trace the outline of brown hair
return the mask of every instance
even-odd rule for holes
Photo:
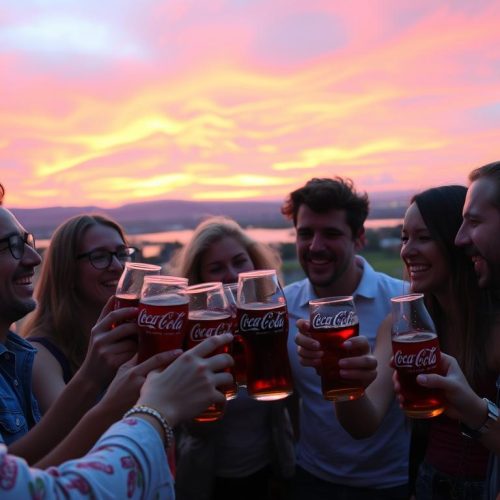
[[[244,247],[253,263],[255,269],[275,269],[279,271],[281,264],[279,253],[270,247],[254,240],[246,233],[236,221],[226,217],[216,216],[207,219],[199,224],[195,230],[190,241],[174,255],[169,265],[172,273],[188,278],[190,285],[201,283],[201,260],[204,253],[210,246],[226,237],[233,238]]]
[[[485,165],[475,169],[469,174],[470,183],[482,178],[486,178],[490,179],[494,182],[496,186],[495,193],[495,197],[491,201],[494,205],[500,208],[500,161],[496,161]]]
[[[300,207],[303,203],[316,213],[324,213],[332,209],[342,209],[346,211],[346,221],[351,230],[353,238],[358,237],[363,230],[364,223],[369,213],[369,204],[368,195],[365,193],[360,194],[356,191],[352,180],[347,178],[345,179],[337,176],[332,179],[328,178],[314,178],[310,180],[302,187],[289,194],[282,207],[281,212],[287,218],[293,220],[295,227],[297,223],[297,215]]]

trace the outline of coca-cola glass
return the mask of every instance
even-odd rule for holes
[[[288,316],[285,298],[276,274],[273,269],[239,273],[237,301],[238,313],[238,330],[243,340],[245,349],[247,378],[247,390],[249,395],[255,399],[266,401],[281,399],[286,397],[293,392],[293,384],[287,350],[288,322]]]
[[[221,281],[189,286],[185,292],[189,300],[189,318],[186,339],[186,347],[190,349],[207,338],[225,333],[233,333],[233,322],[230,307],[225,295]],[[194,419],[199,422],[204,422],[218,420],[223,414],[225,404],[213,403],[202,414]],[[236,397],[237,387],[234,383],[229,386],[219,387],[228,400]],[[215,354],[229,352],[229,346],[225,345],[215,352]]]
[[[161,270],[160,266],[151,264],[130,262],[126,262],[115,293],[115,299],[114,306],[115,310],[126,307],[138,307],[139,305],[141,291],[143,284],[144,277],[150,275],[159,275]]]
[[[238,331],[237,322],[237,293],[238,283],[232,283],[230,284],[224,284],[223,287],[230,306],[233,323],[233,333],[234,337],[232,349],[232,354],[234,361],[233,371],[238,387],[246,387],[246,362],[244,344],[241,336]]]
[[[345,341],[359,334],[359,323],[352,295],[317,299],[309,301],[310,327],[312,337],[320,343],[321,349],[324,353],[317,371],[321,378],[322,391],[324,399],[337,402],[359,399],[364,393],[364,389],[358,381],[340,378],[339,369],[339,360],[350,355],[342,346]]]
[[[440,348],[436,331],[432,320],[424,304],[423,294],[413,293],[392,298],[392,345],[394,357],[394,365],[397,371],[401,389],[401,393],[404,399],[403,408],[407,416],[414,418],[427,418],[439,415],[445,410],[443,396],[440,390],[424,388],[415,381],[418,374],[439,373],[440,367]]]
[[[187,287],[187,279],[168,276],[145,276],[139,305],[138,324],[140,330],[138,351],[139,363],[160,352],[176,349],[182,349],[188,320],[188,298],[184,292]]]

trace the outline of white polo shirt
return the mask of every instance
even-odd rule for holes
[[[295,387],[302,399],[300,414],[300,439],[297,446],[297,464],[316,477],[333,483],[355,487],[388,488],[406,484],[408,480],[408,461],[410,430],[403,413],[394,400],[379,429],[372,437],[359,440],[352,438],[342,427],[336,418],[334,404],[323,399],[320,378],[313,368],[300,365],[295,342],[297,318],[309,319],[308,301],[317,297],[308,278],[286,286],[284,290],[287,301],[290,327],[288,339],[288,349]],[[360,334],[368,338],[373,349],[378,327],[390,310],[390,298],[405,293],[409,287],[404,282],[375,271],[362,257],[356,256],[363,267],[363,274],[358,287],[353,294],[360,324]]]

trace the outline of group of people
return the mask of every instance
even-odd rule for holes
[[[227,402],[224,417],[215,423],[196,423],[191,419],[211,403],[225,401],[218,388],[230,382],[231,355],[213,353],[234,339],[230,334],[213,337],[186,352],[169,351],[137,364],[137,332],[137,308],[114,309],[114,292],[125,263],[137,253],[118,224],[102,215],[75,216],[56,229],[44,257],[35,288],[33,282],[35,268],[42,263],[33,237],[4,205],[0,210],[0,443],[0,498],[31,498],[57,496],[106,498],[253,499],[466,499],[495,498],[500,491],[497,379],[500,374],[500,341],[497,332],[500,314],[500,161],[473,170],[469,186],[441,186],[421,192],[412,198],[403,222],[401,254],[408,281],[399,280],[376,271],[358,252],[363,248],[369,201],[347,178],[312,179],[287,197],[281,212],[295,225],[297,257],[307,278],[284,287],[289,317],[288,351],[294,382],[294,396],[275,402],[254,401],[241,386],[237,398]],[[390,298],[410,291],[422,293],[436,327],[442,351],[440,374],[418,376],[421,386],[443,390],[446,413],[426,421],[408,421],[399,407],[403,397],[391,361]],[[251,239],[236,222],[225,217],[213,217],[199,224],[191,239],[168,264],[169,273],[187,278],[190,285],[211,281],[236,283],[239,273],[259,269],[281,269],[280,257],[272,248]],[[344,344],[347,356],[340,361],[340,376],[363,384],[365,394],[357,400],[333,403],[323,399],[320,380],[314,368],[321,363],[322,350],[310,333],[308,301],[333,296],[353,296],[361,333]],[[17,334],[11,325],[26,316]],[[168,466],[166,449],[176,458]]]

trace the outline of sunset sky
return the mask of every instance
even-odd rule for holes
[[[14,207],[99,205],[107,208],[130,202],[161,199],[210,200],[278,200],[313,176],[349,175],[363,191],[415,190],[443,183],[466,183],[470,169],[500,158],[500,1],[374,0],[3,0],[0,9],[0,181],[7,187],[6,206]]]

